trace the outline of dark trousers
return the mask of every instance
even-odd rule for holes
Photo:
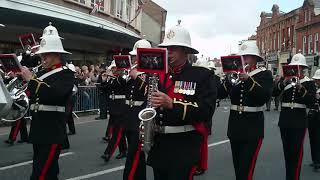
[[[17,136],[20,130],[20,136],[22,141],[28,141],[27,123],[27,121],[24,117],[12,123],[10,134],[8,139],[11,140],[16,141]]]
[[[109,119],[108,121],[107,128],[105,133],[105,137],[107,137],[111,138],[113,133],[113,124],[112,119]]]
[[[275,96],[274,99],[275,105],[275,109],[278,110],[280,101],[280,96]]]
[[[312,160],[314,164],[319,164],[320,166],[320,127],[310,127],[308,128],[309,134],[310,144]]]
[[[125,137],[124,128],[120,127],[114,127],[113,129],[112,138],[111,138],[107,147],[104,153],[105,154],[110,156],[111,157],[114,153],[118,146],[119,146],[119,150],[121,153],[125,153],[127,150],[126,138]]]
[[[123,180],[146,180],[146,165],[145,154],[142,150],[142,149],[139,138],[139,132],[137,131],[126,131],[126,134],[128,142],[128,152],[123,176]]]
[[[100,117],[102,119],[106,119],[107,117],[107,109],[108,111],[107,104],[107,94],[103,93],[100,93],[99,96],[99,101]]]
[[[193,180],[193,173],[194,173],[196,168],[194,167],[187,168],[182,166],[179,168],[169,169],[163,169],[153,168],[154,178],[154,180]]]
[[[30,180],[58,180],[59,168],[58,161],[61,150],[60,149],[60,145],[56,144],[33,144],[33,152],[34,150],[33,159],[33,167],[32,174],[30,178]]]
[[[300,179],[300,175],[301,167],[303,156],[303,146],[306,130],[306,128],[280,128],[281,136],[282,140],[285,159],[286,175],[286,180],[298,180]]]
[[[256,163],[257,158],[262,144],[262,139],[254,140],[236,140],[230,139],[234,168],[235,170],[236,180],[245,180],[252,179]]]

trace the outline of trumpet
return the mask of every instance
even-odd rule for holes
[[[130,69],[123,70],[120,74],[120,78],[121,77],[127,81],[130,80],[130,75],[129,75],[131,71],[137,67],[137,64],[133,65],[135,66],[130,67]]]
[[[227,81],[228,79],[233,86],[234,86],[240,83],[241,82],[240,77],[240,72],[229,72],[231,73],[227,73],[226,75]],[[249,69],[250,65],[248,64],[247,63],[244,67],[245,73],[249,74],[247,73],[249,73]]]

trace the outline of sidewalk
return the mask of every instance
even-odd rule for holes
[[[78,120],[75,116],[74,119],[76,125],[78,124],[82,124],[87,122],[96,121],[98,121],[94,119],[100,115],[95,114],[95,115],[80,116]],[[10,131],[11,127],[9,126],[5,127],[0,127],[0,135],[5,135],[10,133]],[[31,125],[28,125],[28,129],[29,131],[29,126]]]

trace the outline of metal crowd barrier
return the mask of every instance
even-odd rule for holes
[[[79,86],[78,89],[78,91],[76,95],[73,100],[74,104],[73,112],[75,113],[93,111],[99,111],[99,91],[97,87],[95,86]]]

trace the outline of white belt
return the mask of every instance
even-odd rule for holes
[[[231,105],[230,109],[233,110],[241,112],[257,112],[264,111],[264,107],[263,106],[259,107],[253,107],[243,106],[235,105]]]
[[[35,112],[38,111],[45,111],[60,112],[65,112],[65,107],[61,106],[46,105],[40,104],[31,104],[30,106],[30,110],[34,110]]]
[[[177,133],[181,133],[193,131],[196,129],[191,125],[186,125],[184,126],[159,126],[159,133],[168,134]]]
[[[306,105],[297,103],[282,103],[282,105],[280,106],[284,107],[293,108],[291,109],[296,108],[306,108]]]
[[[124,99],[127,97],[124,95],[110,95],[109,98],[113,100],[118,99]]]
[[[143,101],[137,101],[127,100],[125,101],[126,105],[133,106],[140,106],[145,102]]]

